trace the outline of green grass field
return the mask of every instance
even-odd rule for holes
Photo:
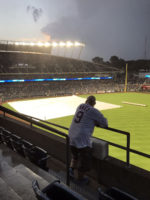
[[[145,153],[150,154],[150,94],[134,93],[112,93],[108,94],[95,94],[97,100],[109,103],[117,104],[123,106],[119,108],[101,111],[108,120],[109,126],[110,127],[130,132],[131,138],[131,148]],[[108,131],[100,128],[95,128],[94,135],[95,136],[105,140],[107,140],[121,145],[126,146],[126,136],[113,132]],[[150,171],[150,159],[131,153],[130,159],[130,163],[137,166]],[[126,151],[110,146],[109,149],[109,155],[124,161],[126,160]],[[69,116],[67,117],[59,118],[55,119],[51,119],[50,122],[56,123],[63,126],[69,127],[73,116]],[[131,102],[135,103],[144,104],[148,105],[146,107],[124,104],[122,103],[123,101]],[[86,97],[89,95],[82,95],[82,97]],[[62,131],[65,132],[67,131]]]
[[[123,106],[120,108],[101,111],[108,120],[109,126],[110,127],[130,132],[131,138],[131,148],[145,153],[150,154],[150,94],[134,93],[112,93],[110,94],[101,94],[95,95],[97,100],[109,103],[117,104]],[[126,146],[126,136],[117,133],[104,130],[99,128],[95,128],[94,135],[95,136],[121,145]],[[150,171],[150,159],[131,153],[130,156],[130,163]],[[124,161],[126,160],[126,151],[110,146],[109,150],[109,154],[114,157]],[[50,121],[64,126],[69,127],[73,116],[69,116],[67,117],[59,118],[51,120]],[[122,103],[123,101],[131,102],[135,103],[144,104],[148,105],[146,107],[124,104]],[[82,97],[86,97],[89,95],[82,95]]]

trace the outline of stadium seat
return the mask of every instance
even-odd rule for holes
[[[26,140],[22,139],[21,141],[22,145],[21,144],[22,151],[21,149],[22,153],[21,151],[23,157],[25,157],[29,158],[28,155],[31,149],[32,147],[33,149],[33,144]],[[18,146],[18,148],[19,148],[19,147]]]
[[[25,157],[25,151],[24,151],[22,139],[17,136],[18,137],[12,137],[12,144],[13,142],[14,151],[15,151],[22,156]]]
[[[0,143],[3,143],[3,132],[4,128],[2,127],[0,127]]]
[[[47,159],[50,157],[47,152],[43,149],[37,146],[36,146],[34,147],[33,147],[27,152],[29,160],[40,167],[45,170],[48,170],[47,165],[46,167],[47,163]]]
[[[13,150],[14,150],[12,142],[12,136],[13,134],[9,131],[5,129],[3,129],[3,134],[1,136],[2,142],[7,145],[7,146]]]
[[[40,200],[49,200],[51,199],[47,197],[46,194],[45,194],[40,190],[38,182],[36,180],[32,182],[32,187],[36,196],[37,199]]]
[[[110,189],[106,190],[106,192],[103,192],[99,187],[98,191],[99,195],[99,200],[138,200],[138,199],[131,195],[115,187],[111,187]]]
[[[83,200],[83,198],[78,194],[74,192],[67,187],[60,183],[59,180],[57,180],[51,183],[46,187],[42,190],[40,190],[38,183],[35,179],[32,183],[32,187],[38,200]]]

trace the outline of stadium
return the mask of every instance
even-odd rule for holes
[[[150,138],[149,134],[150,130],[149,124],[150,118],[149,114],[150,110],[149,77],[147,73],[145,77],[129,76],[127,69],[120,69],[110,65],[102,64],[81,60],[79,59],[84,44],[77,42],[64,42],[40,43],[13,41],[0,41],[0,97],[1,101],[0,112],[0,119],[1,133],[0,131],[1,148],[4,153],[3,159],[11,163],[6,157],[9,156],[14,159],[13,166],[15,168],[17,163],[23,163],[34,172],[48,180],[48,175],[44,174],[45,173],[58,177],[65,185],[70,185],[71,189],[82,195],[86,199],[98,199],[97,188],[100,186],[105,189],[112,187],[119,188],[120,194],[128,195],[122,199],[139,199],[148,200],[150,197],[149,187],[150,183],[150,148],[149,144]],[[80,103],[84,103],[86,99],[90,95],[96,96],[96,108],[101,111],[108,120],[109,125],[109,129],[95,128],[93,138],[94,142],[93,169],[88,175],[91,181],[91,185],[81,189],[70,180],[68,172],[70,157],[69,149],[68,130],[77,107]],[[78,48],[78,58],[53,55],[53,50],[57,45]],[[30,144],[43,150],[48,158],[40,165],[32,155],[27,146]],[[22,150],[23,140],[28,143],[24,151]],[[37,165],[37,169],[30,164],[33,163]],[[21,168],[16,168],[20,172]],[[23,154],[26,149],[27,153]],[[44,173],[40,168],[44,169]]]

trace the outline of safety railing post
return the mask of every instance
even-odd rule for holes
[[[127,159],[126,157],[127,166],[131,165],[130,164],[130,134],[128,132],[127,137],[127,157],[126,155]]]
[[[70,163],[69,164],[70,160],[70,152],[69,145],[70,141],[69,143],[69,138],[70,137],[66,136],[66,183],[69,187],[70,183],[70,179],[69,172],[69,165]]]

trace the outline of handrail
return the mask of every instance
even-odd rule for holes
[[[125,131],[120,130],[113,128],[107,127],[109,128],[104,128],[110,131],[116,132],[127,136],[127,140],[126,149],[127,153],[126,151],[126,162],[128,167],[130,163],[130,133]]]
[[[121,134],[123,134],[127,136],[127,147],[125,148],[123,146],[115,144],[115,143],[110,142],[106,141],[111,145],[116,146],[116,147],[124,149],[127,151],[126,156],[126,162],[128,167],[130,163],[130,134],[131,133],[127,132],[113,128],[107,127],[109,128],[104,128],[102,129],[106,129],[110,131],[117,132]],[[69,130],[67,127],[61,126],[54,123],[48,122],[49,121],[39,120],[41,121],[48,124],[61,128],[67,130]],[[32,117],[36,119],[38,118]],[[95,136],[94,138],[96,138]],[[99,139],[98,137],[97,139]]]
[[[34,119],[39,121],[42,122],[55,126],[61,128],[65,130],[70,130],[68,128],[57,124],[53,123],[40,119],[36,117],[30,116],[25,114],[21,114],[31,119]]]
[[[127,136],[127,138],[129,137],[129,140],[128,138],[127,141],[127,147],[125,147],[121,145],[107,141],[93,136],[93,138],[94,138],[105,141],[106,142],[111,145],[127,151],[127,155],[130,156],[128,155],[131,151],[131,153],[136,153],[134,154],[140,155],[147,158],[150,158],[150,155],[136,150],[130,148],[130,133],[125,131],[120,130],[113,128],[109,127],[107,128],[102,128],[104,129],[115,132],[117,132],[121,134],[123,134]],[[32,118],[48,124],[61,128],[65,130],[69,130],[69,128],[53,123],[43,120],[39,119],[38,118],[26,115],[24,115],[30,118]],[[127,162],[128,160],[127,164],[129,161],[129,156],[127,160],[126,158]]]
[[[53,132],[58,134],[66,138],[66,184],[69,185],[70,185],[69,167],[69,162],[70,158],[69,151],[69,136],[67,134],[60,131],[56,129],[51,127],[39,122],[32,119],[24,115],[19,113],[6,108],[2,106],[0,106],[0,110],[3,111],[4,115],[5,118],[5,113],[7,113],[14,116],[19,118],[30,123],[31,125],[34,124],[38,126]]]
[[[150,155],[136,150],[130,148],[130,133],[128,132],[113,128],[109,127],[107,128],[102,128],[104,129],[122,134],[127,136],[127,142],[126,147],[121,145],[104,140],[99,138],[95,137],[94,138],[108,142],[108,144],[109,144],[116,147],[127,151],[126,156],[126,162],[128,167],[130,164],[130,153],[132,153],[148,158],[150,158]],[[14,114],[18,117],[29,122],[32,124],[33,123],[36,124],[36,122],[33,120],[31,119],[34,119],[44,123],[48,124],[61,128],[65,130],[69,130],[68,128],[60,125],[43,120],[39,119],[38,118],[18,113],[8,109],[2,106],[0,106],[0,110],[8,112],[13,115]],[[69,138],[66,133],[61,132],[56,129],[53,128],[37,122],[40,126],[44,128],[46,126],[46,129],[48,129],[61,135],[61,134],[66,137],[66,156],[67,164],[66,162],[67,170],[67,180],[68,186],[70,182],[69,175],[69,153],[67,155],[67,152],[69,152],[69,142]],[[31,122],[32,121],[33,121],[32,123]]]

